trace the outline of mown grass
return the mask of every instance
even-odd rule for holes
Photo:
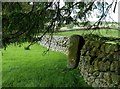
[[[97,30],[83,30],[75,31],[63,32],[59,32],[54,34],[54,35],[65,36],[70,36],[74,34],[84,35],[87,34],[94,34],[98,35],[102,37],[116,37],[116,38],[120,37],[119,33],[120,35],[120,30],[112,29],[99,29]]]
[[[80,76],[79,70],[78,68],[74,70],[70,71],[66,71],[67,57],[67,56],[63,54],[58,52],[50,51],[45,55],[42,55],[46,48],[43,47],[38,44],[33,45],[31,48],[31,50],[24,50],[24,46],[28,45],[26,44],[25,44],[21,47],[10,45],[8,48],[7,46],[7,50],[3,50],[3,55],[2,60],[3,58],[2,67],[2,81],[3,87],[85,87],[90,88],[92,87],[88,86]]]

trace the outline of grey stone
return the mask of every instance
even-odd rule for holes
[[[109,89],[108,85],[105,83],[104,82],[102,87],[108,88]]]
[[[88,81],[87,83],[88,85],[92,85],[92,82]]]
[[[95,77],[99,76],[99,71],[95,71],[93,74],[94,78]]]
[[[100,80],[99,79],[95,79],[95,82],[98,86],[100,84]]]
[[[95,71],[93,66],[89,66],[89,70],[87,71],[91,74],[95,72],[93,71]]]
[[[92,87],[101,87],[99,85],[94,82],[92,83]]]
[[[100,72],[98,78],[103,78],[104,73],[102,72]]]
[[[89,78],[88,76],[88,80],[91,84],[92,83],[95,81],[95,77],[94,76],[90,76]]]
[[[106,72],[105,74],[104,72],[104,79],[105,79],[107,84],[110,85],[112,82],[111,77],[111,73],[110,72]]]

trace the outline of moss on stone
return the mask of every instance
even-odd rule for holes
[[[105,62],[107,61],[107,58],[103,57],[105,58],[102,58],[102,61]]]
[[[94,41],[94,45],[97,49],[98,48],[105,42],[99,41]]]
[[[87,51],[86,54],[86,56],[89,56],[90,55],[90,51]]]
[[[97,48],[95,47],[91,50],[90,51],[90,55],[92,56],[96,56]]]
[[[86,56],[86,59],[87,65],[90,65],[91,61],[92,60],[90,56]]]
[[[113,54],[113,58],[117,61],[120,61],[120,52],[114,52]]]
[[[119,46],[117,45],[112,44],[110,47],[111,51],[118,51],[119,50]]]
[[[85,58],[85,56],[80,56],[80,62],[82,62]]]
[[[98,63],[100,62],[96,59],[95,61],[94,59],[94,70],[97,71],[99,70]]]
[[[117,61],[113,61],[111,64],[110,69],[110,71],[115,72]]]
[[[105,44],[102,44],[100,48],[101,51],[104,52],[105,52]]]
[[[89,46],[90,42],[89,40],[86,40],[84,45],[83,48],[84,49],[85,49]]]
[[[102,52],[101,53],[100,49],[97,49],[95,54],[97,54],[95,55],[99,58],[101,57],[99,57]]]
[[[94,73],[95,69],[94,71],[94,67],[95,66],[91,65],[90,64],[88,72],[91,74]]]
[[[113,59],[113,55],[114,54],[110,53],[105,57],[108,59],[111,61],[113,60],[110,59]]]
[[[81,51],[81,55],[84,56],[85,56],[85,55],[87,51],[88,50],[82,49]]]
[[[86,47],[83,49],[88,50],[89,50],[93,47],[90,46],[91,42],[92,41],[87,41],[83,47]]]
[[[95,71],[93,74],[94,78],[95,77],[99,76],[99,71]]]
[[[85,42],[85,46],[90,45],[90,40],[86,40]]]
[[[82,50],[86,50],[85,44],[82,49]]]
[[[105,52],[108,53],[111,51],[110,46],[112,45],[110,44],[105,44]]]
[[[110,71],[110,61],[107,61],[103,64],[104,66],[105,71]]]
[[[110,70],[110,71],[114,72],[120,75],[120,61],[114,61],[111,63]]]
[[[100,52],[98,55],[98,58],[102,58],[107,56],[106,55],[104,52]]]
[[[68,58],[68,68],[74,69],[75,68],[78,66],[80,55],[80,51],[82,48],[85,42],[85,41],[82,36],[78,35],[72,35],[69,40],[71,40],[68,42],[70,42],[69,47],[68,51],[69,49]]]
[[[110,72],[108,72],[104,73],[104,76],[103,76],[106,81],[108,85],[112,83],[111,74]]]
[[[110,69],[110,62],[108,61],[105,62],[101,61],[98,63],[99,70],[102,71],[109,71]]]
[[[91,47],[94,43],[94,41],[90,41],[90,45]]]
[[[113,83],[117,85],[120,81],[120,75],[118,75],[114,73],[112,73],[111,78]]]
[[[116,51],[120,50],[118,49],[118,45],[115,45],[114,48],[115,52]]]

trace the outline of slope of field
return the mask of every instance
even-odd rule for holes
[[[49,51],[46,55],[42,55],[46,48],[43,47],[38,44],[33,45],[30,50],[24,50],[23,46],[28,45],[29,44],[25,44],[21,47],[10,45],[5,52],[5,50],[3,50],[3,55],[2,60],[3,58],[2,66],[3,70],[2,68],[3,79],[2,81],[3,87],[85,87],[89,87],[80,76],[79,70],[78,69],[72,70],[70,71],[66,70],[67,58],[67,56],[61,53],[57,52]]]

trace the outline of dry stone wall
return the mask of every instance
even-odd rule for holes
[[[79,68],[82,75],[84,79],[88,84],[93,86],[94,87],[120,87],[120,46],[113,44],[103,43],[105,42],[99,41],[94,41],[86,40],[86,42],[81,51],[80,61],[79,64]]]
[[[41,41],[38,42],[39,44],[45,47],[49,48],[54,51],[58,51],[63,53],[68,54],[68,50],[69,42],[68,43],[69,37],[63,36],[54,36],[53,35],[52,40],[50,36],[44,36]]]
[[[81,50],[80,57],[79,66],[80,72],[84,79],[88,84],[93,86],[94,87],[119,87],[120,89],[120,45],[106,43],[102,41],[94,40],[94,41],[87,38],[85,38],[85,44]],[[61,37],[55,36],[51,42],[51,46],[50,49],[68,54],[69,40],[68,42],[69,38],[70,37],[66,37],[60,36]],[[44,37],[41,42],[38,42],[42,45],[46,47],[49,47],[46,41],[48,41],[49,37]]]

